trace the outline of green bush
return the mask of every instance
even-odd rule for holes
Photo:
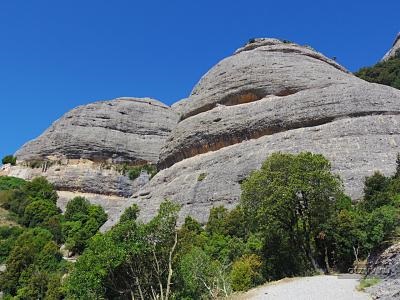
[[[206,178],[207,174],[208,173],[203,173],[199,174],[199,175],[197,179],[198,182],[199,180],[199,182],[204,180]]]
[[[380,62],[375,65],[371,67],[365,67],[360,69],[355,75],[367,81],[386,85],[391,86],[395,88],[400,89],[400,51],[396,55],[396,56],[386,61]]]
[[[3,263],[7,258],[10,252],[14,246],[18,236],[22,234],[24,230],[23,228],[15,226],[11,227],[7,226],[0,226],[0,263]]]
[[[26,183],[26,181],[22,179],[14,177],[5,176],[1,176],[0,179],[0,191],[13,190],[19,188]]]
[[[6,156],[2,159],[2,163],[5,164],[10,164],[14,166],[15,164],[16,166],[16,157],[15,157],[12,155],[8,155]]]
[[[101,206],[97,205],[93,205],[86,199],[82,197],[76,197],[68,202],[64,216],[65,221],[62,224],[62,235],[66,242],[66,248],[76,253],[82,253],[87,245],[90,238],[95,235],[101,226],[107,219],[107,215]]]
[[[130,167],[127,167],[127,172],[129,179],[134,180],[139,177],[142,171],[146,171],[150,176],[152,178],[157,172],[157,171],[156,167],[152,165],[146,164],[146,165]]]
[[[262,261],[260,257],[254,254],[243,256],[234,262],[230,274],[231,286],[234,291],[245,291],[261,283],[263,278],[261,272]]]
[[[55,190],[53,185],[48,182],[44,177],[36,177],[32,181],[28,181],[20,185],[19,188],[13,190],[12,193],[8,194],[7,197],[1,197],[3,202],[2,205],[5,208],[9,210],[17,216],[18,222],[25,225],[31,221],[24,218],[28,216],[28,215],[25,215],[25,209],[31,204],[36,201],[41,200],[41,203],[48,202],[47,208],[52,207],[52,209],[48,210],[50,216],[54,215],[53,213],[56,208],[56,203],[58,196]],[[34,211],[30,211],[29,214],[29,217],[33,216]],[[40,213],[44,213],[43,209]],[[40,206],[43,208],[43,205]]]
[[[22,222],[25,226],[30,227],[34,227],[42,224],[46,222],[51,218],[57,215],[62,211],[57,207],[55,203],[45,200],[40,199],[34,201],[27,205],[24,211],[24,214],[22,218]]]

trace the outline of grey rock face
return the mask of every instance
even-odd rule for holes
[[[160,172],[134,196],[133,201],[141,205],[143,218],[150,219],[163,199],[169,198],[182,204],[182,219],[189,214],[203,222],[207,221],[209,208],[219,205],[234,207],[240,199],[240,182],[248,176],[252,170],[259,168],[268,155],[277,151],[296,153],[306,151],[324,154],[332,163],[333,171],[342,177],[346,192],[355,199],[362,197],[364,179],[377,170],[388,175],[394,171],[396,157],[400,143],[400,91],[389,87],[368,83],[352,75],[335,62],[308,48],[271,39],[258,39],[236,51],[234,55],[223,60],[204,75],[189,97],[171,106],[182,116],[160,154],[159,167],[165,169]],[[201,173],[207,174],[204,180],[197,180]]]
[[[391,114],[396,115],[400,113],[400,91],[378,85],[366,84],[362,81],[355,78],[350,78],[347,84],[335,84],[324,87],[304,90],[284,97],[274,96],[266,97],[254,102],[231,106],[218,106],[211,110],[183,120],[174,130],[172,136],[163,149],[160,158],[160,166],[167,167],[178,161],[203,153],[216,150],[242,141],[293,129],[309,127],[328,123],[341,118],[350,118],[369,115],[384,115]]]
[[[369,262],[369,272],[368,276],[373,277],[378,277],[383,280],[376,285],[371,287],[366,290],[373,295],[375,299],[400,299],[400,242],[390,247],[373,260]]]
[[[44,176],[54,185],[61,196],[58,205],[62,208],[73,196],[83,194],[92,202],[103,206],[109,215],[109,222],[116,222],[114,216],[121,213],[120,209],[131,195],[150,180],[142,176],[135,180],[131,180],[116,168],[114,164],[127,163],[132,165],[157,162],[160,150],[172,129],[178,121],[178,115],[167,106],[156,100],[145,98],[119,98],[109,101],[97,102],[75,108],[58,120],[38,138],[25,144],[16,154],[18,161],[18,165],[3,171],[4,175],[15,176],[29,180],[38,176]],[[31,163],[39,164],[39,168],[32,168]]]
[[[332,60],[325,57],[321,54],[305,47],[301,47],[295,44],[287,44],[275,39],[258,39],[238,50],[236,54],[221,61],[203,76],[190,95],[189,99],[175,104],[171,107],[181,114],[181,118],[183,119],[214,108],[217,104],[228,105],[234,105],[254,101],[267,96],[283,96],[292,94],[302,90],[326,86],[335,82],[343,82],[347,79],[343,77],[345,69]]]
[[[16,166],[10,168],[6,175],[22,178],[26,180],[30,180],[36,177],[42,176],[47,178],[55,187],[59,191],[77,191],[87,193],[94,193],[104,195],[113,195],[123,197],[129,197],[146,183],[139,180],[132,181],[127,176],[114,169],[104,168],[101,164],[97,164],[90,161],[73,161],[69,160],[61,164],[56,164],[51,166],[45,170],[42,168],[32,168],[24,166]]]
[[[381,61],[386,61],[391,58],[395,56],[398,50],[399,52],[400,50],[400,31],[397,35],[395,40],[393,44],[391,49],[385,54]]]
[[[263,161],[271,154],[276,151],[295,153],[306,151],[324,154],[332,163],[333,171],[342,177],[346,192],[355,199],[361,198],[365,176],[371,176],[376,169],[388,175],[395,171],[395,162],[400,143],[400,119],[398,115],[371,115],[359,117],[344,117],[322,125],[295,129],[264,136],[249,140],[185,159],[158,173],[149,183],[140,190],[140,194],[147,194],[143,197],[136,193],[133,200],[142,208],[142,215],[145,220],[149,219],[157,209],[159,204],[166,198],[174,200],[182,205],[181,214],[183,220],[186,215],[190,215],[202,222],[207,221],[209,209],[214,206],[221,205],[231,208],[237,204],[240,198],[240,183],[254,170],[260,168]],[[198,181],[198,177],[202,173],[206,174],[205,180]]]
[[[141,219],[148,220],[154,216],[162,201],[168,198],[181,204],[181,222],[188,214],[205,223],[211,207],[218,205],[234,207],[240,199],[240,183],[272,153],[278,151],[296,153],[306,151],[324,154],[332,163],[333,171],[342,177],[347,193],[355,199],[362,197],[364,179],[378,170],[389,176],[395,169],[395,162],[400,143],[400,91],[386,86],[368,83],[355,77],[335,62],[310,48],[274,39],[257,39],[236,51],[234,55],[223,60],[202,77],[188,98],[173,105],[172,109],[152,100],[122,99],[96,103],[78,108],[65,115],[40,137],[24,146],[17,154],[19,161],[47,158],[87,159],[94,164],[98,161],[140,163],[157,161],[161,171],[144,186],[141,180],[130,182],[123,175],[94,166],[86,167],[69,163],[60,177],[55,169],[46,170],[47,176],[65,193],[85,192],[111,212],[112,217],[103,229],[111,227],[126,207],[134,203],[141,207]]]
[[[138,164],[147,162],[156,163],[158,159],[160,149],[170,132],[177,122],[178,117],[169,107],[156,100],[145,98],[119,98],[109,101],[101,101],[78,107],[70,111],[57,121],[38,138],[25,144],[16,154],[18,160],[22,161],[52,158],[88,159],[94,161],[108,161],[116,163],[127,162],[131,164]]]
[[[310,123],[322,124],[326,118],[333,118],[350,113],[351,109],[342,108],[357,96],[347,96],[358,91],[359,102],[366,94],[360,85],[365,83],[356,78],[335,62],[308,48],[289,43],[284,43],[274,39],[259,39],[236,51],[234,55],[223,60],[205,74],[194,88],[190,97],[173,105],[172,108],[181,114],[181,121],[175,129],[161,152],[159,166],[165,168],[182,159],[211,150],[216,150],[226,145],[241,142],[242,140],[293,128],[303,127]],[[372,93],[379,94],[379,88],[375,89],[371,87]],[[365,110],[376,108],[371,106]],[[393,93],[388,91],[388,96]]]

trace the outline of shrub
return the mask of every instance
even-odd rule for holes
[[[15,189],[19,188],[26,183],[26,181],[22,179],[14,177],[5,176],[1,176],[0,179],[0,191],[12,190]]]
[[[20,227],[14,226],[15,227],[4,226],[0,226],[0,263],[3,263],[8,256],[14,245],[19,235],[23,233],[24,229]]]
[[[67,249],[68,249],[76,253],[82,253],[87,245],[90,238],[95,235],[98,230],[107,219],[107,215],[101,206],[97,205],[93,205],[86,199],[82,197],[74,197],[67,205],[66,210],[64,215],[65,221],[62,225],[62,233],[65,240]]]
[[[371,67],[365,67],[360,69],[355,75],[367,81],[386,85],[391,86],[395,88],[400,89],[400,58],[398,53],[396,53],[396,56],[386,61],[380,62],[375,65]]]
[[[34,227],[40,225],[61,212],[57,206],[52,202],[40,199],[33,202],[26,206],[23,217],[22,222],[25,226],[30,227]]]
[[[203,173],[199,174],[199,175],[197,179],[198,182],[199,180],[199,182],[204,180],[206,178],[207,174],[208,173]]]
[[[15,164],[16,166],[16,157],[15,157],[12,155],[8,155],[6,156],[2,159],[2,163],[5,164],[10,164],[14,166]]]
[[[262,264],[261,258],[254,254],[243,256],[234,262],[230,274],[231,286],[234,291],[245,291],[253,287],[262,282],[261,268]]]
[[[25,211],[26,207],[36,201],[41,200],[43,205],[43,202],[49,202],[48,206],[56,207],[56,203],[58,196],[52,184],[51,184],[43,177],[38,177],[29,182],[28,181],[20,185],[19,188],[13,190],[4,197],[4,195],[1,196],[2,206],[3,207],[9,210],[17,216],[18,222],[25,224],[30,221],[24,219],[25,217]]]
[[[156,167],[152,165],[146,164],[147,165],[128,167],[130,166],[125,166],[123,170],[123,174],[127,172],[129,179],[134,180],[139,177],[142,171],[146,171],[150,176],[151,179],[157,172],[157,171]]]

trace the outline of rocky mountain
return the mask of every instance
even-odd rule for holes
[[[81,106],[66,114],[37,139],[28,143],[16,153],[18,165],[8,169],[7,174],[25,178],[43,175],[55,184],[60,193],[61,208],[73,195],[82,194],[93,202],[102,204],[111,217],[104,230],[113,224],[125,207],[137,202],[141,208],[144,221],[152,217],[165,197],[182,204],[181,219],[190,214],[203,223],[207,218],[210,207],[217,205],[232,207],[238,203],[240,196],[240,184],[252,170],[257,169],[269,154],[276,151],[291,152],[310,151],[323,154],[332,162],[333,170],[343,178],[346,191],[355,199],[361,197],[364,178],[377,170],[389,175],[395,168],[395,160],[400,144],[400,90],[367,82],[356,77],[334,61],[309,47],[275,39],[254,39],[229,57],[222,60],[202,77],[189,96],[169,107],[150,99],[123,98]],[[160,172],[149,181],[145,174],[133,181],[119,171],[119,166],[124,163],[135,165],[156,162]],[[39,162],[41,168],[32,169],[32,162]]]
[[[178,123],[178,115],[169,107],[156,100],[145,98],[119,98],[109,101],[101,101],[78,107],[67,113],[36,139],[27,143],[15,154],[18,159],[18,165],[7,169],[2,173],[26,179],[31,179],[37,176],[44,176],[53,183],[59,192],[59,205],[62,209],[70,199],[78,195],[83,195],[92,202],[102,205],[110,216],[110,222],[114,222],[113,216],[120,214],[123,206],[128,202],[128,198],[143,185],[149,181],[147,174],[142,174],[137,180],[132,180],[120,170],[126,165],[156,164],[162,146],[168,137],[172,129]]]
[[[399,32],[396,37],[394,41],[391,49],[386,53],[382,59],[382,61],[386,61],[390,59],[391,58],[395,57],[398,52],[399,50],[400,52],[400,32]]]

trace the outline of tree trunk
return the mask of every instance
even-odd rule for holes
[[[165,300],[168,300],[169,296],[171,283],[173,271],[172,266],[172,257],[176,247],[178,240],[177,230],[175,233],[174,243],[169,254],[168,271],[167,286],[165,296]]]

